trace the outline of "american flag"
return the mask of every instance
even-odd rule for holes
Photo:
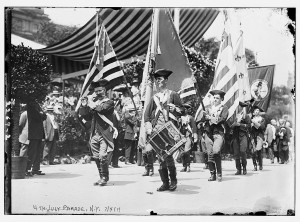
[[[230,20],[228,16],[226,11],[224,11],[225,19],[224,25],[224,29],[221,42],[219,51],[216,63],[215,73],[213,82],[209,91],[215,89],[222,90],[226,93],[224,99],[223,104],[227,106],[229,110],[229,114],[228,119],[233,116],[238,107],[239,103],[239,87],[237,79],[236,70],[236,66],[234,61],[234,57],[232,41],[230,27],[231,27]],[[208,92],[204,98],[203,103],[205,107],[210,105],[211,101],[211,96]],[[195,116],[196,122],[201,117],[200,113],[202,110],[202,106],[200,106],[197,111]]]
[[[196,95],[196,90],[194,84],[190,84],[192,85],[187,86],[184,88],[178,91],[178,93],[181,99],[183,100],[188,99],[188,97],[192,95]]]
[[[117,58],[112,46],[111,41],[110,43],[109,37],[103,24],[101,24],[99,32],[96,37],[95,44],[95,49],[90,64],[87,75],[84,82],[81,93],[81,97],[87,96],[89,92],[89,87],[92,82],[96,82],[100,79],[105,79],[109,81],[108,87],[106,88],[110,89],[124,82],[124,74],[121,68],[121,65]],[[80,105],[80,101],[77,105],[76,110]]]

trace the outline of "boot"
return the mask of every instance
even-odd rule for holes
[[[221,159],[221,155],[219,154],[215,154],[214,157],[216,165],[217,177],[218,182],[221,182],[222,180],[222,172]]]
[[[154,167],[152,166],[153,167],[149,167],[149,176],[153,176],[154,174]]]
[[[210,170],[211,176],[208,180],[209,181],[216,181],[216,176],[215,163],[213,162],[208,162],[209,170]]]
[[[186,172],[187,171],[187,167],[185,166],[179,171],[182,172]]]
[[[149,176],[149,167],[147,166],[145,166],[145,172],[141,175],[144,176]]]
[[[174,191],[177,187],[177,183],[176,172],[176,167],[174,166],[170,166],[172,167],[168,167],[169,171],[169,175],[171,180],[171,183],[169,189],[170,191]]]
[[[94,159],[95,162],[99,173],[100,179],[98,181],[94,183],[94,186],[96,186],[100,185],[102,178],[101,169],[100,164],[100,160],[98,159]]]
[[[241,163],[239,158],[235,160],[237,172],[236,171],[235,175],[241,175]]]
[[[243,171],[243,175],[246,175],[247,173],[246,167],[247,165],[247,159],[242,159],[242,165]]]
[[[101,176],[101,180],[99,185],[102,186],[106,185],[109,180],[108,162],[106,157],[104,157],[100,160]]]
[[[160,191],[158,192],[169,190],[169,183],[168,172],[167,168],[162,168],[164,169],[160,169],[158,170],[162,181],[164,183],[161,185],[162,186],[158,188],[157,191]]]
[[[252,171],[257,171],[257,165],[254,165],[254,170]]]
[[[217,174],[217,180],[218,182],[222,182],[222,174]]]

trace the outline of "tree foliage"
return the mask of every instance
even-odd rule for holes
[[[11,95],[12,99],[19,99],[21,103],[26,103],[31,100],[35,100],[38,102],[42,102],[47,94],[47,87],[50,81],[50,77],[52,68],[47,58],[31,48],[22,45],[14,46],[12,44],[11,49],[10,57],[11,79]]]
[[[291,107],[291,103],[293,102],[292,97],[293,96],[290,90],[285,86],[274,86],[272,90],[270,104],[269,108],[267,112],[267,116],[268,120],[273,119],[271,118],[277,119],[281,118],[285,115],[291,116],[293,113]]]
[[[43,21],[39,27],[38,32],[33,35],[34,39],[34,41],[38,42],[47,46],[52,45],[68,37],[75,32],[75,31],[79,29],[75,26],[68,26],[58,25],[50,21]]]

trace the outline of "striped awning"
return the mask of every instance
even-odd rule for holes
[[[119,60],[125,60],[137,56],[146,55],[150,33],[152,13],[152,9],[148,8],[124,8],[117,10],[107,8],[100,11],[100,15],[103,21],[116,54]],[[96,14],[85,25],[70,36],[62,41],[51,46],[38,50],[44,54],[48,54],[53,67],[55,73],[66,74],[82,70],[87,69],[91,60],[94,49],[94,45],[96,33]],[[180,8],[180,14],[179,27],[181,40],[183,44],[189,47],[193,46],[204,34],[216,18],[219,12],[217,9],[203,8]],[[171,9],[173,15],[175,10]]]

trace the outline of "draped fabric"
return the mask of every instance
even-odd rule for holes
[[[118,59],[123,60],[129,59],[136,56],[141,56],[146,54],[149,40],[151,21],[151,17],[153,10],[149,8],[123,8],[119,10],[105,8],[100,10],[100,15]],[[53,66],[54,72],[66,74],[86,69],[88,69],[94,50],[94,45],[96,34],[96,15],[94,15],[86,24],[66,39],[53,45],[39,50],[41,53],[49,55]],[[203,8],[196,8],[192,9],[184,8],[180,9],[179,33],[182,43],[189,47],[193,46],[204,34],[216,18],[219,12],[217,9]]]

